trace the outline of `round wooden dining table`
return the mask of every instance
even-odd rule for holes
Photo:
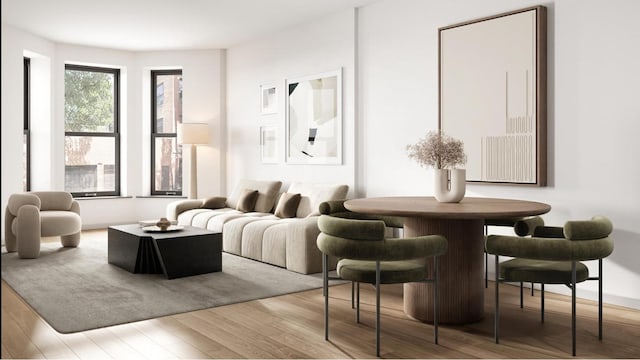
[[[379,197],[347,200],[343,205],[350,211],[368,214],[397,216],[404,218],[404,236],[409,237],[434,234],[441,234],[448,239],[448,251],[440,257],[440,290],[439,295],[440,315],[439,322],[446,324],[464,324],[482,320],[484,312],[484,249],[485,245],[484,230],[484,220],[520,217],[543,214],[549,212],[551,208],[548,204],[538,202],[508,199],[466,197],[458,203],[440,203],[433,197]],[[404,310],[407,315],[424,322],[433,323],[433,286],[429,283],[406,283],[404,287]],[[429,269],[429,274],[433,274],[433,260],[428,260],[426,265]]]

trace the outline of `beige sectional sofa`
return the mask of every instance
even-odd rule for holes
[[[326,201],[345,199],[348,191],[348,185],[320,184],[297,182],[291,183],[284,193],[300,195],[297,207],[288,217],[282,217],[275,214],[279,199],[283,198],[281,190],[282,182],[274,181],[240,180],[229,197],[215,197],[197,200],[182,200],[171,203],[167,208],[167,219],[177,220],[179,225],[189,225],[223,232],[223,251],[271,264],[304,274],[322,272],[322,261],[321,254],[316,245],[316,239],[319,233],[317,222],[320,214],[319,205]],[[257,198],[252,209],[242,208],[247,190],[258,190]]]

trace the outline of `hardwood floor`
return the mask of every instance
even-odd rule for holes
[[[323,297],[320,289],[203,310],[71,334],[58,334],[2,280],[2,331],[1,358],[67,358],[71,359],[132,358],[140,359],[175,358],[375,358],[375,298],[372,286],[363,285],[361,297],[361,324],[356,324],[350,304],[350,284],[330,287],[330,341],[323,341]],[[545,292],[545,324],[539,322],[539,290],[533,296],[525,295],[525,308],[520,310],[518,287],[501,285],[501,344],[493,342],[493,283],[485,292],[485,318],[479,322],[463,326],[440,325],[439,345],[433,344],[433,327],[408,318],[403,312],[402,285],[383,285],[381,301],[381,354],[383,358],[571,358],[571,338],[570,297]],[[604,306],[604,340],[597,339],[597,303],[579,299],[577,310],[577,355],[581,358],[640,358],[640,311],[611,305]],[[106,236],[106,232],[94,231],[83,235],[83,242],[94,236]]]

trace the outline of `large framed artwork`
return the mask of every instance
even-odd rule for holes
[[[338,70],[294,79],[287,79],[286,84],[286,162],[294,164],[342,164],[342,78],[341,69]]]
[[[466,173],[468,182],[546,186],[546,61],[546,7],[536,6],[493,16],[444,27],[439,29],[439,127],[442,132],[463,141],[467,158]]]

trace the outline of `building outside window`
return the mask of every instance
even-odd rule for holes
[[[65,190],[71,192],[75,197],[114,196],[120,195],[120,147],[119,124],[119,69],[83,66],[67,64],[65,70]]]
[[[151,195],[182,195],[182,147],[177,144],[177,125],[182,122],[182,70],[159,70],[151,72],[152,105],[151,146]]]
[[[160,82],[162,83],[157,84],[156,89],[156,102],[158,106],[162,106],[164,102],[164,82]]]

